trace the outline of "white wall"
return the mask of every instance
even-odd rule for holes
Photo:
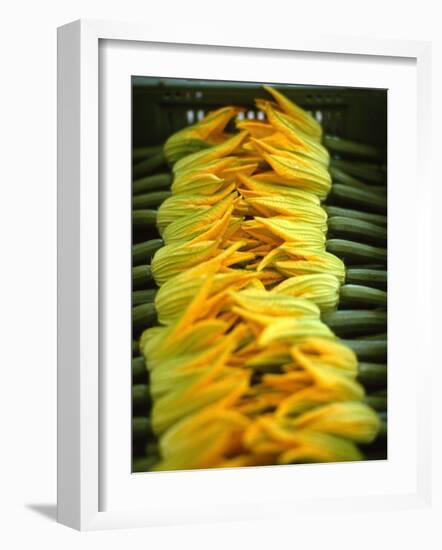
[[[259,26],[264,37],[277,33],[295,34],[299,28],[310,28],[313,33],[358,35],[433,40],[435,148],[440,145],[441,99],[442,39],[436,1],[392,2],[373,0],[369,2],[314,0],[310,2],[284,2],[280,0],[245,2],[225,0],[220,2],[174,1],[165,2],[97,0],[31,1],[15,0],[2,8],[0,112],[1,143],[0,156],[1,291],[0,307],[2,324],[0,349],[2,380],[0,387],[1,431],[1,517],[0,544],[5,548],[20,548],[29,545],[70,548],[95,548],[97,544],[113,547],[135,545],[158,549],[167,548],[218,549],[294,547],[299,544],[304,549],[338,548],[379,549],[398,547],[430,549],[440,547],[442,538],[435,519],[440,513],[441,477],[436,468],[434,473],[438,508],[428,511],[415,512],[405,511],[389,515],[313,517],[287,523],[242,524],[79,534],[48,520],[41,512],[51,513],[55,502],[56,360],[56,27],[79,17],[143,21],[155,26],[170,20],[170,27],[177,25],[189,27],[189,37],[195,24],[209,26],[246,32],[250,25]],[[440,426],[435,422],[437,464],[441,465]],[[436,162],[440,155],[435,149],[434,178],[440,183]],[[441,406],[435,401],[436,420],[442,421]],[[442,280],[439,267],[435,280]],[[437,219],[433,227],[440,232]],[[435,399],[440,390],[434,388]]]

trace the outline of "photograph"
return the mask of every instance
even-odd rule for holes
[[[387,89],[346,87],[292,83],[243,82],[131,76],[132,119],[132,357],[131,362],[132,402],[132,473],[221,468],[255,467],[376,460],[387,460]]]
[[[375,1],[364,12],[354,1],[259,4],[227,0],[216,8],[200,0],[185,2],[27,1],[7,3],[2,36],[4,52],[2,194],[4,352],[3,415],[2,549],[27,550],[42,540],[46,550],[90,550],[148,546],[155,550],[264,550],[286,548],[288,540],[305,550],[440,550],[442,506],[442,405],[438,342],[442,292],[439,247],[441,194],[438,139],[442,122],[442,36],[436,3],[403,6]]]

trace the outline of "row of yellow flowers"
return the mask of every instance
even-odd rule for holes
[[[162,470],[355,460],[363,458],[357,444],[373,441],[380,427],[376,413],[363,403],[364,390],[357,382],[357,359],[352,351],[340,343],[321,319],[321,313],[336,308],[345,273],[343,261],[326,251],[327,216],[321,205],[331,187],[328,152],[321,144],[321,128],[318,122],[276,90],[266,87],[273,100],[256,100],[257,106],[265,115],[265,121],[251,120],[236,121],[237,133],[228,134],[224,128],[242,109],[228,106],[211,113],[200,122],[173,135],[166,144],[165,153],[173,164],[172,196],[163,203],[158,212],[158,227],[166,244],[152,259],[152,272],[159,287],[155,302],[160,325],[143,332],[140,345],[150,372],[153,428],[158,436],[161,458],[155,468]]]

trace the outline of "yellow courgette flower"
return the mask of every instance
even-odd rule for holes
[[[157,312],[158,320],[162,325],[169,325],[178,318],[187,307],[197,293],[202,283],[202,277],[187,278],[187,271],[184,272],[170,279],[163,284],[158,291],[155,297],[155,308]]]
[[[340,282],[335,275],[328,273],[318,273],[309,275],[300,275],[288,278],[283,281],[270,291],[275,294],[286,294],[303,298],[310,300],[318,306],[322,313],[336,309],[339,299]]]
[[[248,134],[246,131],[242,131],[220,144],[186,156],[182,158],[174,164],[173,169],[174,174],[178,176],[191,170],[195,170],[199,169],[207,163],[230,155],[240,148],[241,145],[246,138]]]
[[[338,462],[357,461],[363,459],[363,455],[354,443],[346,439],[308,430],[300,430],[296,432],[296,444],[290,449],[281,454],[277,459],[280,464],[306,463],[329,462]]]
[[[242,366],[258,371],[268,372],[275,371],[279,371],[279,369],[290,361],[290,356],[289,345],[274,343],[262,350],[259,345],[254,349],[250,350],[248,356],[240,357]]]
[[[202,231],[192,239],[193,243],[206,240],[217,239],[220,241],[222,247],[225,247],[226,242],[229,238],[230,234],[235,231],[242,218],[233,215],[236,209],[235,203],[231,205],[220,219],[207,225],[206,229]]]
[[[266,165],[265,161],[260,154],[254,151],[250,151],[249,149],[245,148],[246,141],[244,141],[239,150],[234,154],[236,155],[237,167],[236,173],[244,172],[246,175],[250,175],[257,170],[263,169]],[[233,167],[228,169],[227,174],[233,173]]]
[[[217,203],[233,192],[235,188],[235,184],[222,186],[220,190],[212,195],[196,194],[185,194],[173,195],[165,200],[158,209],[157,214],[157,225],[161,235],[167,226],[174,221],[198,213],[206,211],[213,205]]]
[[[295,222],[304,222],[320,228],[325,233],[327,229],[327,215],[324,209],[315,204],[302,202],[292,198],[277,196],[270,196],[245,197],[245,201],[249,204],[257,211],[259,215],[269,218],[273,216],[284,216]]]
[[[224,169],[221,173],[222,177],[226,178],[226,179],[239,176],[241,174],[245,176],[249,176],[255,172],[259,166],[260,162],[249,162],[250,158],[243,157],[243,160],[237,157],[236,162]]]
[[[244,454],[246,453],[233,456],[217,464],[216,468],[234,468],[252,466],[263,466],[274,465],[275,463],[274,457],[272,455],[268,455],[260,454],[262,455]]]
[[[265,112],[268,107],[268,105],[272,105],[275,109],[279,108],[278,104],[274,101],[266,99],[260,98],[256,98],[255,100],[255,104],[257,108],[261,111],[265,113]]]
[[[152,274],[157,284],[161,287],[167,280],[188,268],[192,267],[213,257],[217,254],[219,242],[215,240],[208,241],[195,243],[182,243],[180,242],[164,246],[157,251],[152,259],[151,266]]]
[[[284,185],[281,180],[274,172],[267,172],[248,177],[241,174],[238,177],[240,187],[240,191],[246,198],[251,197],[270,197],[274,198],[279,197],[283,200],[287,198],[297,202],[299,204],[308,204],[319,205],[320,201],[318,197],[310,192],[298,189],[289,185]],[[274,181],[268,181],[271,177]]]
[[[292,421],[291,425],[295,428],[302,429],[307,429],[342,437],[349,439],[358,443],[369,443],[374,440],[379,430],[380,424],[378,415],[369,407],[363,403],[355,401],[343,402],[332,403],[321,406],[302,414]]]
[[[233,210],[233,202],[236,197],[236,193],[231,193],[216,204],[212,205],[207,210],[180,218],[169,224],[164,230],[162,235],[165,243],[168,244],[191,241],[193,239],[204,233],[211,228],[212,224],[219,228],[219,233],[221,233],[222,227],[226,228]],[[214,240],[223,235],[219,235],[207,236],[206,241],[210,240]]]
[[[274,136],[269,136],[262,138],[261,142],[277,147],[278,141],[274,138],[281,133],[285,139],[279,138],[283,146],[278,147],[304,155],[310,159],[322,164],[326,167],[329,165],[329,154],[326,148],[319,142],[299,129],[293,121],[291,117],[284,114],[273,108],[269,105],[266,112],[269,122],[275,130]]]
[[[243,218],[249,217],[254,215],[254,210],[250,204],[240,195],[235,202],[234,214],[239,217]]]
[[[277,246],[282,243],[282,239],[270,231],[265,227],[261,224],[252,219],[243,222],[241,226],[242,231],[243,231],[250,236],[255,240],[256,244],[262,243],[264,245],[270,245],[273,250]]]
[[[241,447],[242,436],[250,421],[244,416],[234,411],[220,407],[210,407],[178,423],[166,432],[159,443],[163,459],[154,469],[159,470],[180,470],[185,469],[219,467],[223,464],[227,465],[228,457],[237,454]]]
[[[275,374],[269,373],[264,374],[262,378],[262,387],[266,389],[270,388],[284,393],[285,398],[289,395],[299,391],[311,385],[312,379],[308,372],[300,369],[282,373]]]
[[[190,387],[199,388],[206,384],[208,380],[215,379],[224,368],[225,362],[233,348],[231,338],[227,341],[219,336],[220,334],[218,330],[221,326],[208,321],[200,321],[186,331],[191,343],[180,340],[172,343],[168,352],[159,356],[152,367],[148,365],[151,372],[151,382],[150,389],[152,396],[156,399],[173,395],[178,396]],[[194,342],[199,335],[208,343],[206,349],[200,349],[200,345]]]
[[[173,195],[179,195],[183,194],[188,195],[194,194],[210,197],[214,194],[219,192],[234,182],[239,175],[250,176],[257,168],[257,163],[251,163],[246,159],[242,160],[235,156],[229,156],[218,159],[209,160],[181,172],[175,175],[171,188]]]
[[[205,360],[211,357],[212,347],[222,339],[231,326],[228,322],[221,319],[203,319],[192,322],[190,326],[184,327],[181,331],[177,331],[178,318],[174,323],[168,326],[148,328],[143,334],[140,345],[143,354],[148,360],[148,367],[151,372],[158,368],[168,369],[165,364],[180,365],[184,358],[189,361],[200,358]],[[210,355],[202,357],[203,352]]]
[[[264,285],[267,288],[276,284],[282,280],[283,276],[278,272],[270,269],[269,270],[263,269],[265,270],[260,270],[258,273],[260,277],[260,280]]]
[[[231,245],[236,243],[242,241],[244,250],[248,249],[252,244],[251,239],[248,239],[246,233],[242,231],[241,225],[244,219],[242,216],[232,215],[231,222],[224,235],[223,242],[223,247],[226,248]],[[233,214],[236,214],[235,209]]]
[[[277,176],[281,177],[286,185],[292,185],[298,188],[309,191],[315,194],[322,200],[326,198],[331,188],[331,177],[329,173],[325,168],[318,164],[309,162],[300,155],[296,155],[286,151],[281,151],[279,154],[273,154],[263,153],[263,157],[273,169]]]
[[[191,171],[184,173],[180,176],[175,178],[172,184],[171,189],[173,195],[193,195],[191,194],[209,196],[220,191],[231,183],[220,177],[221,168],[218,169],[214,170],[215,173],[208,171]],[[222,164],[227,165],[224,161]],[[229,159],[221,159],[225,161]]]
[[[276,412],[276,416],[281,418],[288,417],[294,417],[304,412],[324,404],[339,401],[361,401],[364,396],[364,389],[353,379],[336,372],[336,370],[321,366],[321,367],[310,364],[305,370],[313,379],[312,384],[288,397],[281,403]]]
[[[217,370],[218,362],[216,362],[213,367],[199,370],[199,379],[196,374],[189,376],[190,382],[185,385],[178,385],[172,376],[169,381],[170,391],[162,396],[155,399],[152,410],[152,426],[156,434],[161,434],[179,420],[204,408],[215,404],[225,407],[230,407],[247,388],[249,381],[249,372],[225,367]]]
[[[280,272],[287,277],[320,273],[328,273],[333,275],[338,278],[339,282],[343,284],[345,277],[345,267],[342,261],[337,257],[323,250],[310,250],[300,247],[295,246],[290,243],[281,245],[275,250],[275,254],[267,262],[265,257],[258,269],[263,269],[269,265],[274,267]]]
[[[267,122],[252,120],[236,120],[236,127],[240,130],[244,130],[248,131],[251,137],[259,139],[268,137],[272,135],[275,131],[273,127]]]
[[[171,188],[173,196],[182,197],[193,195],[209,197],[223,191],[226,187],[232,183],[221,178],[214,174],[206,173],[197,173],[190,172],[182,176],[184,177],[176,178],[174,181]]]
[[[286,396],[285,392],[273,391],[264,391],[258,386],[254,386],[237,401],[233,407],[234,410],[246,416],[251,419],[253,419],[261,415],[266,414],[276,409],[280,403]]]
[[[273,247],[269,244],[261,244],[255,240],[256,241],[252,244],[251,239],[250,244],[250,248],[248,248],[248,250],[254,253],[256,257],[263,257],[269,254]],[[250,263],[247,267],[247,268],[251,269],[251,267]]]
[[[307,162],[311,162],[314,167],[316,165],[328,167],[329,157],[325,157],[317,153],[315,150],[289,140],[285,135],[279,132],[276,132],[267,138],[259,139],[252,138],[243,146],[252,152],[255,152],[262,155],[266,153],[273,154],[290,153],[300,157]]]
[[[157,212],[157,220],[156,218],[157,229],[162,237],[166,228],[175,221],[196,214],[200,214],[208,211],[211,205],[199,204],[191,200],[195,195],[184,196],[184,197],[178,195],[170,197],[163,202]]]
[[[213,292],[223,288],[216,280],[216,274],[219,269],[235,252],[239,244],[231,247],[227,250],[223,251],[215,258],[197,266],[178,276],[182,283],[193,278],[199,281],[194,296],[181,313],[174,324],[168,327],[148,329],[141,337],[142,352],[149,356],[149,368],[169,354],[194,352],[205,348],[207,338],[213,342],[229,329],[230,325],[221,320],[206,318],[202,309]],[[166,295],[170,285],[164,287]]]
[[[282,111],[291,117],[298,128],[305,133],[311,136],[318,141],[320,141],[322,136],[322,127],[315,119],[304,110],[291,101],[283,94],[272,87],[267,85],[262,87],[270,94],[277,103]]]
[[[198,307],[206,298],[212,282],[209,277],[183,316],[172,326],[165,329],[163,333],[163,340],[160,344],[161,350],[160,354],[151,353],[153,348],[144,350],[149,358],[149,367],[151,371],[151,392],[155,399],[152,411],[152,425],[155,432],[159,435],[182,418],[199,410],[216,403],[220,406],[231,406],[247,388],[249,381],[249,372],[229,367],[226,362],[242,340],[246,329],[238,327],[222,337],[216,326],[209,327],[207,332],[207,321],[203,320],[199,322],[195,319],[202,314]],[[205,336],[206,346],[205,349],[198,339]],[[158,340],[154,344],[159,344]]]
[[[231,119],[244,109],[232,106],[228,106],[208,113],[202,120],[173,134],[166,142],[164,146],[164,153],[169,163],[173,164],[181,158],[205,148],[221,143],[227,140],[230,136],[224,132],[225,127]]]
[[[294,418],[267,416],[262,420],[251,424],[244,438],[246,446],[257,452],[264,451],[282,452],[286,448],[292,447],[294,442],[298,443],[299,435],[308,433],[312,440],[316,439],[311,432],[332,437],[331,439],[326,438],[324,442],[330,441],[336,443],[335,436],[344,441],[350,440],[359,443],[369,443],[373,441],[379,430],[380,421],[375,412],[364,404],[359,402],[340,402],[319,406]],[[340,460],[352,460],[348,456],[342,455]],[[281,462],[287,462],[285,457]]]
[[[325,235],[322,226],[320,228],[307,222],[294,220],[287,216],[275,216],[268,218],[255,216],[254,221],[255,226],[250,223],[250,227],[262,227],[273,235],[289,245],[299,248],[305,247],[310,250],[323,250],[325,246]]]
[[[266,326],[272,323],[277,317],[289,317],[293,318],[306,317],[319,318],[319,310],[317,306],[310,301],[283,294],[275,295],[263,289],[251,288],[231,292],[231,296],[234,303],[240,306],[242,313],[250,315],[255,313],[262,314],[261,320]]]
[[[312,365],[335,370],[338,374],[356,379],[357,373],[357,367],[358,363],[355,353],[349,348],[338,341],[319,338],[309,338],[291,348],[291,353],[296,368],[304,368]]]
[[[363,455],[355,444],[345,439],[320,433],[305,430],[297,434],[297,443],[296,447],[289,450],[280,455],[279,460],[280,464],[308,463],[327,462],[345,462],[363,460]]]
[[[273,343],[279,343],[283,342],[292,343],[300,342],[310,337],[316,337],[333,339],[336,338],[332,331],[323,323],[319,319],[305,318],[286,318],[276,319],[265,328],[258,339],[259,345],[263,347]]]
[[[196,295],[204,280],[204,276],[198,276],[194,273],[190,274],[191,270],[188,270],[167,281],[158,291],[155,298],[155,306],[157,313],[159,322],[165,325],[169,324],[179,317]],[[225,273],[215,273],[213,280],[213,284],[204,308],[209,311],[211,307],[210,298],[229,291],[240,289],[248,284],[260,274],[241,270],[233,270]]]
[[[274,455],[274,463],[283,464],[317,462],[329,462],[359,460],[363,457],[354,443],[342,438],[305,429],[294,429],[284,421],[276,419],[269,414],[256,419],[247,429],[244,438],[244,444],[247,449],[254,454]]]

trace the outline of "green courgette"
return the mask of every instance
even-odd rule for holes
[[[153,466],[159,461],[159,456],[155,455],[150,455],[146,457],[136,457],[133,459],[132,468],[133,473],[141,473],[150,471]]]
[[[133,340],[132,343],[132,357],[136,357],[139,356],[140,351],[139,348],[139,343],[137,340]]]
[[[134,228],[147,228],[156,227],[157,214],[156,210],[150,209],[145,209],[141,210],[134,210],[132,213],[132,222]]]
[[[133,167],[132,172],[132,176],[133,180],[142,176],[148,175],[152,174],[159,169],[164,167],[166,164],[166,160],[162,150],[154,155],[138,163]]]
[[[151,403],[151,399],[150,390],[149,386],[145,384],[136,384],[132,386],[132,404],[133,408],[139,411],[142,410],[146,413],[149,411],[149,407]]]
[[[154,146],[150,146],[134,148],[132,155],[133,162],[138,162],[147,158],[154,156],[162,151],[162,145],[158,145]]]
[[[371,245],[340,239],[328,239],[326,245],[327,251],[337,256],[343,260],[346,265],[366,263],[372,262],[373,263],[385,263],[387,259],[387,251],[385,248],[375,247]]]
[[[334,182],[343,184],[353,188],[357,188],[362,190],[384,195],[386,194],[386,187],[382,186],[378,186],[368,185],[358,179],[347,173],[338,167],[331,164],[329,170]]]
[[[376,340],[344,339],[340,341],[355,352],[359,361],[366,362],[376,362],[385,363],[387,359],[387,340]]]
[[[387,406],[387,397],[385,396],[379,395],[375,395],[371,394],[366,396],[365,401],[370,407],[377,411],[382,411],[386,410]]]
[[[147,438],[152,432],[152,430],[150,418],[142,416],[135,416],[132,420],[132,429],[133,439],[136,440]]]
[[[388,336],[388,333],[386,332],[381,332],[383,333],[378,333],[363,335],[359,336],[358,339],[363,340],[387,340]]]
[[[387,271],[385,270],[370,269],[360,268],[348,268],[346,271],[346,284],[354,284],[368,286],[381,289],[386,289],[387,285]]]
[[[323,314],[322,319],[337,336],[342,337],[356,337],[362,334],[377,333],[385,329],[387,325],[387,314],[385,311],[371,310],[340,310]]]
[[[358,208],[372,212],[385,214],[387,210],[387,197],[384,195],[370,190],[361,189],[342,184],[336,183],[332,185],[328,198],[328,201],[339,206]]]
[[[340,138],[336,136],[325,135],[323,138],[323,143],[326,148],[335,153],[348,154],[346,155],[370,159],[378,159],[380,155],[378,150],[372,146]]]
[[[153,278],[151,270],[150,265],[140,265],[132,268],[132,285],[133,289],[137,289],[144,288],[152,282]]]
[[[383,290],[361,285],[346,284],[341,287],[340,292],[340,306],[362,307],[368,307],[372,308],[379,307],[386,307],[387,303],[387,292]]]
[[[133,266],[139,266],[145,264],[151,260],[156,251],[164,245],[164,241],[161,239],[154,239],[136,244],[132,246],[132,260]]]
[[[145,365],[145,361],[143,357],[139,356],[132,359],[132,379],[133,383],[146,383],[148,376],[148,372]]]
[[[328,219],[328,236],[343,239],[349,239],[376,245],[385,246],[387,241],[387,232],[386,228],[380,226],[364,220],[359,220],[354,218],[350,218],[339,216],[333,216]]]
[[[383,420],[381,417],[380,429],[378,433],[377,440],[384,440],[387,438],[388,430],[388,425],[386,420]]]
[[[387,381],[387,365],[385,364],[362,362],[358,363],[358,381],[365,386],[370,387],[381,387],[386,385]]]
[[[336,216],[349,218],[366,221],[383,227],[387,227],[387,216],[379,214],[376,214],[359,210],[356,210],[334,206],[325,205],[324,208],[327,213],[329,218]]]
[[[133,183],[132,191],[133,195],[137,195],[148,192],[153,191],[169,190],[173,179],[172,174],[168,173],[162,173],[150,176],[149,176],[135,180]]]
[[[156,320],[157,316],[155,307],[154,303],[146,303],[144,304],[138,305],[132,308],[132,325],[134,332],[148,327],[152,325]]]
[[[330,166],[333,167],[338,168],[355,177],[376,185],[385,185],[385,171],[377,165],[377,164],[339,159],[331,159]]]
[[[139,290],[132,292],[132,307],[154,301],[157,289],[147,289],[143,290]]]
[[[167,198],[171,196],[171,192],[166,190],[167,191],[154,191],[140,195],[134,196],[132,204],[134,210],[139,210],[153,208],[157,207],[163,203]]]

